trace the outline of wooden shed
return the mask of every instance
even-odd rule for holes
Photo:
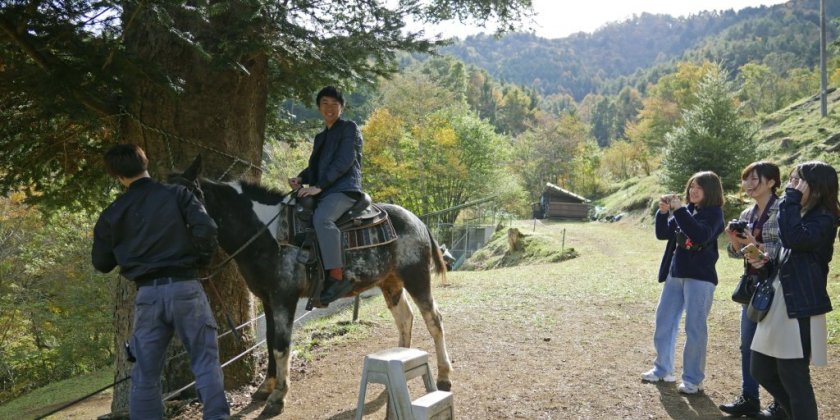
[[[589,200],[583,197],[551,183],[547,183],[540,197],[540,211],[542,218],[556,218],[585,219],[589,217],[590,207]]]

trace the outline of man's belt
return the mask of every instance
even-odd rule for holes
[[[196,278],[174,277],[164,277],[160,278],[136,281],[136,286],[138,289],[142,287],[151,286],[159,286],[184,281],[197,280]]]

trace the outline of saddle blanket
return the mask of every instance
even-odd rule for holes
[[[348,230],[342,231],[342,240],[344,249],[347,250],[361,249],[383,245],[395,241],[398,237],[391,222],[390,218],[386,218],[378,224],[365,226]]]

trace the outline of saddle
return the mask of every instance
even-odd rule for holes
[[[397,236],[387,212],[373,203],[368,194],[362,193],[352,207],[348,210],[335,222],[342,234],[342,247],[344,251],[381,246],[396,240]],[[287,204],[293,206],[294,211],[290,212],[288,224],[291,228],[289,240],[291,244],[300,248],[297,258],[297,262],[306,266],[306,272],[314,286],[307,307],[308,311],[314,306],[320,307],[320,303],[317,298],[323,286],[324,273],[320,258],[317,238],[312,221],[317,201],[311,197],[297,197]]]
[[[367,227],[376,225],[385,221],[388,217],[387,213],[379,207],[372,204],[370,196],[366,193],[362,193],[360,197],[349,210],[344,213],[336,222],[337,227],[342,231]],[[313,216],[316,205],[316,200],[311,197],[303,197],[298,199],[295,208],[295,214],[298,219],[311,226]]]

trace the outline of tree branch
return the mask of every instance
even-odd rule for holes
[[[37,64],[45,73],[49,78],[58,71],[66,71],[67,67],[59,59],[54,56],[42,53],[36,48],[26,34],[17,30],[14,24],[4,17],[0,18],[0,30],[4,34],[19,48]],[[101,116],[110,116],[117,113],[117,108],[84,91],[77,89],[71,85],[62,87],[76,100],[89,110]]]

